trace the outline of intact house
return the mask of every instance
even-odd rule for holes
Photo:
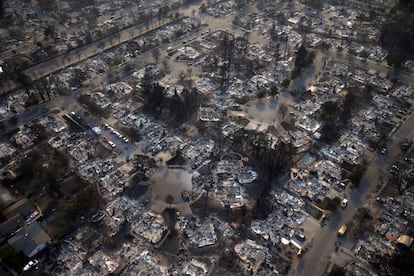
[[[51,239],[48,234],[44,231],[38,223],[33,223],[23,228],[18,232],[13,237],[8,240],[8,244],[13,247],[16,252],[20,252],[24,253],[27,257],[31,258],[46,247],[51,241]]]

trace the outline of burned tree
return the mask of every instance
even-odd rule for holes
[[[222,58],[221,69],[221,90],[224,94],[227,91],[229,78],[230,74],[229,74],[235,47],[235,42],[234,35],[227,32],[223,32],[223,36],[220,42],[221,58]]]

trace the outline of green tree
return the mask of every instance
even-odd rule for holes
[[[389,18],[382,26],[381,31],[380,42],[385,49],[389,50],[389,54],[387,57],[387,61],[389,65],[399,67],[406,59],[412,58],[412,54],[414,51],[414,17],[413,19],[414,5],[412,0],[402,0],[390,11]]]

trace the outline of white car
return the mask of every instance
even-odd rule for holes
[[[345,198],[344,198],[341,203],[341,207],[344,208],[347,206],[348,200]]]
[[[37,259],[35,259],[30,261],[24,266],[23,271],[27,271],[34,267],[36,267],[39,262]]]

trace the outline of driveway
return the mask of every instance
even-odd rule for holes
[[[411,139],[414,135],[414,113],[412,113],[391,138],[387,146],[389,152],[385,155],[376,155],[369,163],[365,172],[362,177],[358,187],[350,192],[348,206],[346,209],[337,211],[331,216],[324,227],[322,227],[320,232],[311,243],[311,247],[306,254],[304,258],[299,264],[297,268],[296,275],[311,276],[317,276],[324,275],[328,264],[331,260],[331,256],[335,251],[335,244],[337,240],[337,236],[336,232],[340,225],[350,222],[356,213],[357,209],[369,203],[370,199],[376,197],[375,192],[377,185],[381,184],[381,179],[391,165],[397,161],[401,153],[400,148],[400,143],[406,139]]]

